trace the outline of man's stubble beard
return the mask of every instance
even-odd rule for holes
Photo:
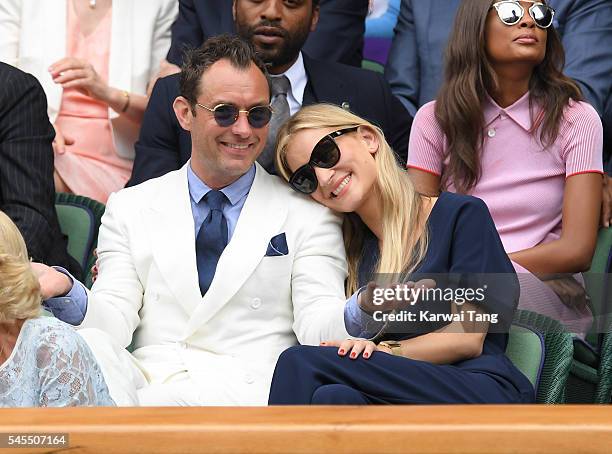
[[[252,26],[242,23],[237,13],[235,24],[237,34],[242,38],[246,40],[254,46],[259,56],[269,68],[281,67],[294,62],[306,41],[310,32],[310,26],[305,26],[292,36],[285,30],[270,21],[260,21],[256,26]],[[254,41],[255,29],[261,26],[267,26],[274,27],[282,31],[283,37],[283,43],[280,48],[275,48],[267,49],[257,46]]]

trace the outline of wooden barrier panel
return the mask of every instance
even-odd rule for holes
[[[482,453],[612,453],[612,406],[542,406],[491,406],[382,406],[360,407],[266,407],[134,408],[9,409],[0,410],[0,431],[6,440],[7,434],[26,433],[69,433],[69,448],[19,449],[16,453],[37,452],[106,453],[236,453],[397,453],[418,452],[422,453],[459,452]]]

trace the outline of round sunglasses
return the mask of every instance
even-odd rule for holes
[[[255,106],[247,110],[240,110],[236,105],[225,103],[219,104],[212,108],[206,106],[196,102],[196,105],[212,113],[217,124],[222,127],[227,127],[233,125],[238,119],[240,113],[245,113],[247,116],[247,120],[250,126],[254,128],[261,128],[269,123],[273,112],[271,106],[267,105],[261,105]]]
[[[324,168],[331,168],[337,164],[341,155],[340,150],[334,139],[343,135],[357,130],[358,126],[345,128],[330,133],[320,139],[314,147],[308,162],[296,170],[290,178],[289,181],[290,186],[297,191],[306,194],[311,194],[316,191],[318,185],[318,181],[315,170],[313,166]]]
[[[509,26],[517,24],[523,17],[525,13],[525,11],[518,1],[501,1],[493,4],[492,7],[496,9],[499,18],[504,24]],[[555,12],[552,8],[540,2],[534,2],[528,9],[529,14],[538,28],[546,29],[552,25]]]

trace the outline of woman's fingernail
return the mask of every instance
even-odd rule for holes
[[[343,349],[339,349],[339,352],[337,352],[341,355],[344,355],[345,354],[345,350]]]
[[[352,352],[350,356],[352,357],[350,358],[355,358],[357,356],[355,352]]]
[[[326,342],[320,342],[320,345],[326,345]]]
[[[367,352],[365,353],[364,354],[363,356],[366,358],[369,358],[370,354]]]

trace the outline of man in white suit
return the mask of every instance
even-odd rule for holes
[[[192,159],[179,170],[111,195],[99,234],[99,276],[91,292],[85,295],[83,287],[55,269],[45,269],[40,279],[44,297],[48,306],[58,318],[77,325],[101,364],[111,393],[119,405],[265,405],[276,360],[283,350],[297,343],[316,345],[324,339],[347,338],[344,321],[346,263],[339,218],[325,208],[291,190],[284,182],[264,171],[255,161],[266,141],[270,90],[264,67],[249,45],[237,37],[222,36],[213,38],[189,55],[181,76],[181,95],[173,105],[181,126],[191,132]],[[222,237],[226,244],[206,246],[206,241]],[[221,208],[212,201],[212,194],[220,194]],[[133,354],[124,350],[132,343]]]

